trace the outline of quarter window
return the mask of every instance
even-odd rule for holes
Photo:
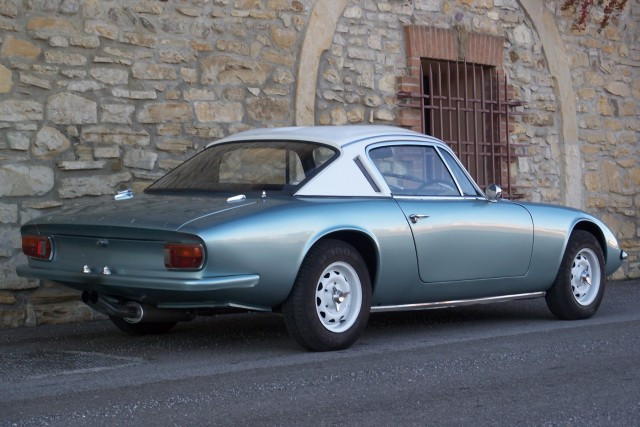
[[[422,196],[456,196],[460,195],[454,180],[434,147],[428,146],[406,146],[381,147],[370,150],[369,155],[388,185],[392,194],[397,195]]]

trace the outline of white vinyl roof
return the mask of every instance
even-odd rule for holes
[[[206,146],[230,142],[265,140],[298,141],[315,142],[335,147],[340,153],[339,157],[333,161],[296,192],[297,196],[316,196],[387,197],[391,196],[388,186],[367,155],[367,147],[373,144],[396,143],[426,143],[443,147],[451,152],[446,145],[436,138],[398,127],[374,125],[344,125],[336,126],[291,127],[253,129],[242,132],[214,141]],[[378,192],[357,165],[355,158],[358,158],[377,187]]]

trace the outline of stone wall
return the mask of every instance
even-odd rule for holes
[[[189,1],[63,0],[0,0],[0,327],[87,320],[96,316],[78,300],[77,293],[50,284],[16,277],[15,266],[26,261],[20,253],[19,226],[30,219],[56,209],[110,197],[116,190],[131,186],[135,193],[216,138],[253,127],[292,125],[300,114],[294,100],[303,91],[314,91],[317,101],[307,112],[316,124],[395,123],[399,115],[396,84],[398,77],[408,75],[404,28],[409,24],[505,38],[502,65],[525,114],[513,124],[512,141],[528,145],[511,170],[528,200],[562,203],[567,190],[564,134],[558,130],[567,122],[561,110],[563,96],[553,72],[554,52],[543,49],[536,18],[523,7],[525,0],[338,0],[193,0]],[[600,34],[592,21],[584,33],[571,30],[570,16],[559,11],[557,2],[548,1],[546,10],[552,12],[570,58],[578,122],[577,160],[584,170],[578,188],[581,207],[605,219],[630,253],[630,262],[616,277],[639,277],[640,197],[639,140],[640,64],[639,3],[631,1],[622,15]],[[306,34],[308,27],[319,32],[331,28],[317,12],[338,4],[344,9],[336,24],[329,49],[320,54],[317,81],[299,81],[299,62],[304,50],[322,35]]]

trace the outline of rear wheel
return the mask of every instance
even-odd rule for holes
[[[596,312],[602,300],[606,282],[603,252],[596,238],[586,231],[578,230],[573,232],[570,238],[555,282],[547,293],[545,299],[550,310],[558,319],[569,320],[582,319],[590,317]]]
[[[284,318],[289,332],[298,343],[304,347],[316,351],[323,351],[343,349],[353,344],[361,334],[366,325],[370,311],[371,291],[370,277],[365,263],[361,256],[351,245],[339,240],[326,240],[318,243],[308,253],[301,267],[290,295],[283,307]]]
[[[176,322],[147,322],[131,323],[120,317],[113,316],[109,316],[110,319],[115,326],[122,331],[132,335],[147,335],[162,334],[168,332],[178,323]]]

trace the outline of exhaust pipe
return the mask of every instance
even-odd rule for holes
[[[189,321],[194,319],[196,315],[195,311],[190,311],[175,309],[160,309],[154,306],[133,301],[128,301],[123,304],[114,303],[109,301],[94,291],[93,292],[83,291],[81,298],[84,303],[88,305],[93,309],[108,316],[120,317],[130,323],[150,322],[165,323],[181,321]]]

